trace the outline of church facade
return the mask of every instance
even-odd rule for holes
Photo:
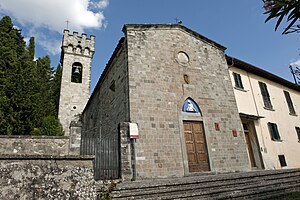
[[[104,133],[112,135],[118,134],[118,125],[123,122],[129,122],[137,124],[139,132],[139,139],[131,139],[131,151],[129,155],[136,178],[178,177],[195,173],[246,171],[250,170],[250,164],[245,139],[229,74],[224,52],[224,47],[181,25],[140,25],[125,25],[123,29],[124,37],[120,40],[97,85],[83,112],[83,132],[88,132],[97,128],[99,133]]]

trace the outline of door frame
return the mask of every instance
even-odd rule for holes
[[[209,173],[212,171],[213,167],[211,158],[211,154],[209,146],[208,139],[210,135],[206,125],[206,122],[204,118],[198,113],[193,113],[181,112],[181,113],[178,118],[179,118],[180,132],[181,146],[183,162],[184,175],[186,176],[193,175],[199,173],[203,174],[204,173]],[[203,172],[189,172],[188,160],[186,144],[185,139],[183,122],[185,121],[198,122],[202,122],[203,126],[204,134],[204,136],[206,147],[208,159],[209,171]]]
[[[194,149],[194,153],[196,157],[197,162],[199,162],[200,161],[198,155],[199,152],[195,149],[197,149],[197,144],[199,145],[197,142],[196,138],[195,140],[196,133],[194,130],[194,125],[198,125],[200,127],[202,134],[203,137],[200,138],[201,142],[202,144],[203,142],[203,148],[201,148],[201,151],[203,151],[205,156],[205,161],[203,160],[205,162],[205,166],[207,163],[207,170],[195,171],[194,171],[191,172],[192,161],[191,163],[188,158],[188,160],[189,173],[199,173],[208,172],[210,171],[210,167],[209,163],[208,156],[207,144],[205,135],[204,126],[202,121],[189,121],[185,120],[184,119],[183,124],[187,124],[191,125],[192,131],[191,129],[192,141]],[[186,143],[187,145],[186,134],[186,130],[184,125],[185,144]],[[201,164],[196,164],[198,169],[199,170],[200,170],[198,167],[202,168]],[[188,153],[190,153],[188,150],[187,148],[187,155],[189,159]]]
[[[247,125],[248,129],[248,133],[250,141],[251,148],[253,153],[255,165],[257,166],[253,167],[251,163],[250,153],[247,146],[248,156],[249,156],[249,161],[251,169],[257,169],[261,170],[265,169],[263,160],[257,134],[255,127],[255,120],[251,120],[242,118],[241,119],[243,130],[243,132],[245,136],[245,140],[246,144],[247,145],[248,145],[247,141],[243,124]],[[254,144],[253,142],[254,140]]]

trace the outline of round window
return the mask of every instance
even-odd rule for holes
[[[187,64],[189,61],[189,57],[185,52],[181,51],[179,53],[178,51],[177,57],[178,61],[183,64]]]

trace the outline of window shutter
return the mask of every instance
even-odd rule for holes
[[[295,111],[292,100],[289,93],[290,92],[284,91],[284,93],[288,106],[290,114],[295,114]]]
[[[272,125],[269,121],[268,126],[269,132],[271,136],[271,139],[274,140],[273,130]]]
[[[264,103],[264,106],[268,108],[273,108],[272,104],[271,103],[270,96],[267,89],[267,85],[265,83],[261,82],[259,82],[259,84],[260,88]]]
[[[274,123],[270,123],[269,121],[268,126],[268,127],[271,137],[272,140],[280,140],[280,137],[278,129],[276,124]]]
[[[259,82],[259,84],[262,96],[269,96],[267,89],[267,87],[265,83]]]
[[[299,142],[300,140],[300,127],[295,127],[297,133],[298,139]]]
[[[241,78],[241,75],[237,73],[233,72],[233,74],[235,82],[235,86],[239,88],[244,89]]]
[[[274,131],[274,135],[276,140],[280,140],[280,137],[278,129],[276,124],[274,123],[272,123]]]

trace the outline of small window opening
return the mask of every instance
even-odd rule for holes
[[[189,84],[190,82],[189,76],[186,74],[184,74],[183,77],[186,84]]]
[[[114,93],[115,91],[115,82],[114,79],[111,83],[110,87],[109,87]]]
[[[281,167],[283,167],[287,166],[286,159],[285,161],[285,156],[283,155],[278,155],[279,160]]]
[[[78,83],[82,83],[82,64],[78,62],[75,62],[72,67],[72,69],[71,82]]]

